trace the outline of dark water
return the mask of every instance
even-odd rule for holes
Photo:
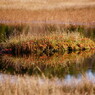
[[[16,57],[8,55],[4,55],[0,57],[0,80],[3,80],[3,78],[10,78],[10,75],[12,75],[11,78],[12,80],[10,81],[16,81],[17,78],[16,75],[21,75],[38,76],[50,78],[57,78],[59,79],[55,81],[57,82],[55,83],[62,84],[62,79],[64,79],[64,81],[66,84],[70,84],[74,82],[75,83],[77,83],[81,81],[83,77],[85,77],[90,80],[94,82],[95,82],[95,50],[90,50],[92,51],[77,52],[69,54],[68,53],[60,54],[56,54],[52,56],[48,57],[44,55],[42,56],[38,56],[32,55],[28,56],[28,57],[24,55],[23,57]],[[42,78],[41,80],[40,78],[40,82],[41,82],[45,79]]]
[[[45,55],[39,56],[33,55],[25,56],[27,55],[22,56],[18,56],[16,57],[9,55],[11,56],[7,55],[4,55],[0,57],[0,71],[3,72],[11,74],[23,75],[26,74],[30,75],[34,75],[38,76],[38,75],[47,77],[51,78],[52,77],[65,78],[72,77],[72,76],[77,78],[81,76],[85,76],[83,75],[91,73],[93,76],[95,73],[95,50],[90,50],[92,51],[75,52],[69,54],[66,52],[63,54],[59,54],[57,53],[51,56],[48,56],[44,54]]]
[[[60,54],[56,53],[54,55],[48,56],[44,54],[40,56],[32,55],[15,56],[11,55],[4,55],[0,56],[0,69],[1,75],[0,73],[0,78],[1,80],[4,72],[4,77],[5,75],[5,74],[20,75],[24,75],[24,74],[48,77],[48,78],[55,77],[59,78],[64,79],[68,82],[71,82],[73,78],[76,78],[78,82],[79,81],[81,80],[82,76],[86,76],[91,79],[95,78],[95,50],[91,50],[89,51],[85,51],[81,52],[79,51],[70,53],[66,52],[64,54]],[[14,26],[0,25],[0,42],[6,41],[6,39],[9,39],[10,35],[18,35],[24,30],[22,29],[26,29],[27,32],[29,28],[30,27],[18,26]],[[76,26],[70,26],[72,27],[68,28],[68,31],[73,32],[75,32],[77,30],[79,32],[84,36],[92,39],[95,40],[95,28],[85,28],[82,26],[74,27]],[[56,28],[53,26],[49,26],[44,28],[46,29],[44,30],[49,30],[51,32],[53,28],[53,31],[56,31]],[[60,30],[63,32],[63,28],[61,26]],[[5,76],[9,77],[8,76],[8,75]],[[17,31],[19,32],[16,32]]]

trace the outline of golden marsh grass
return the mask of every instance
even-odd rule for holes
[[[85,37],[79,32],[84,31],[84,27],[82,30],[80,26],[71,26],[71,29],[70,26],[66,27],[65,26],[53,25],[44,24],[42,25],[35,26],[30,26],[30,29],[29,26],[23,29],[17,30],[14,28],[15,29],[10,31],[13,31],[14,35],[10,35],[7,40],[4,41],[6,42],[2,42],[3,46],[3,48],[10,49],[11,49],[13,54],[18,54],[16,55],[23,54],[32,54],[30,53],[39,54],[43,53],[47,54],[50,54],[56,52],[73,51],[90,49],[94,49],[95,45],[94,41],[90,39]],[[4,26],[5,30],[7,29]],[[6,34],[6,31],[5,32]]]
[[[82,23],[80,22],[87,23],[91,23],[95,22],[95,0],[83,0],[79,1],[73,0],[69,1],[71,0],[58,0],[60,1],[56,0],[55,1],[53,0],[44,0],[46,1],[42,0],[38,1],[39,0],[34,1],[34,0],[23,1],[17,0],[13,1],[13,0],[8,1],[2,0],[0,2],[0,20],[3,21],[11,21],[13,22],[7,24],[17,24],[15,23],[20,24],[24,23],[31,24],[33,20],[34,21],[54,21],[61,22],[59,21],[64,22],[75,22]],[[5,22],[0,22],[3,23]]]
[[[57,84],[57,78],[53,79],[50,79],[44,78],[42,82],[41,79],[42,78],[36,77],[31,77],[27,76],[21,77],[22,76],[17,76],[14,78],[13,79],[10,75],[7,79],[3,77],[3,79],[2,77],[3,81],[0,81],[0,95],[94,95],[95,93],[95,83],[91,81],[87,78],[85,78],[83,77],[80,82],[79,81],[76,85],[75,82],[76,84],[76,79],[72,79],[74,80],[71,84],[67,85],[63,79],[61,86],[60,84]]]
[[[62,72],[63,67],[61,66],[68,67],[69,65],[73,65],[74,61],[78,61],[81,60],[80,67],[76,67],[74,72],[78,72],[77,69],[78,68],[78,69],[82,68],[82,61],[89,56],[91,56],[91,53],[87,52],[87,56],[85,50],[82,54],[80,50],[90,49],[94,49],[95,47],[95,43],[91,39],[84,37],[77,32],[76,30],[76,33],[69,31],[62,32],[59,28],[59,30],[57,30],[53,27],[49,28],[46,32],[46,27],[48,27],[48,25],[42,27],[41,29],[42,26],[38,28],[37,27],[33,28],[27,35],[25,29],[22,34],[13,36],[11,36],[4,42],[0,43],[0,50],[2,50],[2,48],[7,49],[12,49],[12,51],[15,55],[19,55],[21,53],[28,54],[26,53],[31,53],[31,52],[37,55],[44,53],[43,56],[37,57],[39,58],[33,56],[33,58],[29,57],[20,58],[16,58],[11,56],[0,56],[0,58],[2,57],[2,59],[0,59],[0,68],[2,68],[5,72],[10,69],[8,66],[11,67],[18,73],[21,71],[21,73],[26,70],[26,73],[30,72],[32,67],[35,73],[38,69],[44,78],[44,82],[40,83],[39,81],[41,77],[29,76],[16,76],[16,80],[11,81],[11,76],[6,77],[8,78],[0,77],[0,95],[94,95],[95,93],[95,82],[91,81],[90,81],[85,77],[82,78],[81,82],[78,82],[75,86],[75,79],[73,79],[73,83],[70,84],[72,85],[68,85],[63,81],[62,85],[56,84],[55,83],[55,82],[58,78],[49,79],[44,76],[44,72],[45,73],[43,69],[49,67],[47,66],[53,67],[48,70],[50,71],[49,75],[51,78],[50,74],[55,74],[55,76],[59,75],[60,71]],[[68,23],[67,26],[69,25],[69,22],[80,24],[84,24],[88,26],[95,27],[95,0],[0,0],[0,23],[5,23],[14,25],[15,24],[31,24],[33,27],[36,20],[39,25],[41,25],[41,21],[45,23],[49,22],[51,24],[54,20],[56,23],[54,24],[62,24]],[[64,50],[67,50],[74,51],[72,54],[65,54],[61,57],[58,60],[55,53],[55,57],[49,57],[49,54],[57,52],[64,53]],[[64,64],[62,66],[60,65],[63,61]],[[31,67],[34,65],[37,64],[35,70],[35,66]],[[42,61],[40,65],[39,60]],[[78,54],[74,53],[75,52],[78,52]],[[17,32],[16,30],[13,32]],[[40,66],[42,67],[40,70]],[[33,64],[30,63],[33,62]],[[66,72],[68,72],[67,69]],[[22,55],[25,56],[27,55]],[[86,68],[87,64],[85,67]]]
[[[93,49],[95,46],[95,45],[94,41],[93,41],[88,38],[82,37],[78,34],[80,33],[72,33],[68,34],[64,33],[61,33],[57,32],[59,33],[54,34],[56,33],[46,36],[45,36],[38,38],[36,38],[40,36],[36,36],[36,37],[29,34],[28,36],[24,35],[22,35],[19,37],[14,37],[9,40],[8,39],[6,43],[4,43],[6,48],[11,48],[12,50],[13,52],[14,50],[14,54],[27,53],[38,53],[36,54],[44,53],[48,54],[53,52],[57,52],[72,51],[80,50]]]

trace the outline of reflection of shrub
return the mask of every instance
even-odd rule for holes
[[[94,61],[90,63],[89,64],[89,59],[90,61],[95,58],[93,57],[95,56],[91,56],[94,55],[95,51],[91,50],[93,51],[86,51],[73,53],[69,54],[65,52],[62,56],[62,54],[55,53],[55,54],[51,56],[48,56],[45,54],[37,56],[39,55],[31,55],[27,56],[23,55],[23,57],[21,56],[16,57],[7,55],[6,56],[2,56],[2,58],[0,60],[0,69],[5,72],[13,74],[15,73],[16,74],[23,74],[38,75],[42,75],[43,77],[43,75],[47,77],[58,77],[62,78],[66,76],[68,74],[70,74],[77,77],[81,72],[80,72],[81,70],[83,74],[84,73],[87,72],[88,68],[92,66],[93,70],[94,68]]]

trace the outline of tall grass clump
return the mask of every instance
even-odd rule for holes
[[[15,54],[28,53],[47,53],[58,52],[71,51],[82,50],[91,49],[95,47],[95,45],[94,41],[93,41],[88,38],[82,37],[78,34],[80,33],[72,33],[68,34],[64,33],[53,33],[55,34],[51,34],[47,36],[39,37],[35,36],[37,37],[31,35],[27,35],[27,36],[23,34],[18,37],[14,37],[7,41],[6,45],[7,47],[5,48],[11,48],[13,53]]]

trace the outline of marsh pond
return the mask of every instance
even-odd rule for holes
[[[21,37],[24,38],[23,42],[26,43],[24,42],[28,41],[30,36],[29,35],[31,34],[29,33],[30,31],[33,39],[33,37],[35,38],[36,36],[36,40],[41,38],[42,37],[56,33],[57,33],[57,31],[66,35],[72,35],[70,36],[71,38],[73,34],[76,34],[76,39],[79,34],[83,37],[86,37],[87,39],[91,39],[94,43],[95,39],[95,27],[76,26],[72,26],[72,24],[70,27],[62,26],[59,27],[54,25],[43,25],[35,26],[37,25],[31,26],[27,26],[23,25],[19,26],[5,25],[1,24],[0,27],[0,82],[4,76],[7,79],[10,75],[12,80],[16,80],[16,76],[20,75],[22,76],[26,75],[31,76],[38,76],[41,78],[46,77],[51,79],[52,78],[56,78],[58,79],[56,83],[61,84],[62,84],[62,81],[60,80],[65,80],[66,83],[72,83],[72,82],[75,78],[76,82],[77,82],[81,81],[82,77],[86,77],[90,80],[94,82],[95,82],[95,48],[88,49],[84,49],[74,50],[71,48],[70,50],[70,46],[67,51],[59,49],[58,50],[54,49],[52,47],[48,47],[48,50],[47,52],[46,49],[43,48],[30,54],[28,49],[27,51],[26,47],[21,51],[22,48],[17,50],[17,53],[15,53],[16,49],[19,48],[19,45],[13,45],[17,47],[18,48],[11,48],[13,42],[17,44],[17,43],[21,43],[20,41],[22,40]],[[29,36],[25,41],[25,35],[27,35]],[[40,47],[38,48],[41,48],[41,46],[42,45],[43,45],[44,48],[46,46],[43,44],[41,44]],[[19,42],[15,39],[19,39]],[[58,48],[56,45],[55,48]],[[52,48],[52,50],[53,51],[49,50]],[[38,41],[38,42],[42,43],[40,42],[42,41]],[[26,45],[28,44],[24,44],[24,46]],[[77,31],[78,35],[76,33]],[[59,39],[61,39],[60,36]],[[40,51],[43,50],[43,52]],[[25,51],[24,52],[24,53],[21,52]],[[33,48],[35,51],[34,47]],[[18,52],[19,50],[19,54]]]

